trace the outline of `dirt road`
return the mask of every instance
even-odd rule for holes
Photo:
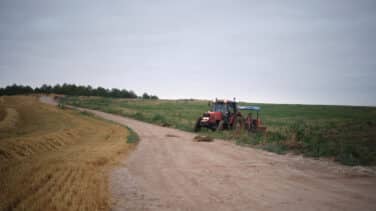
[[[293,155],[279,155],[245,147],[238,146],[228,141],[216,140],[210,143],[191,142],[195,134],[157,126],[118,116],[97,111],[90,111],[99,116],[128,126],[135,130],[140,136],[141,140],[137,148],[123,164],[112,173],[110,182],[114,200],[113,210],[306,210],[376,210],[376,175],[374,169],[359,167],[347,167],[328,161],[320,161]]]

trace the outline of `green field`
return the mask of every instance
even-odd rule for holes
[[[313,105],[258,104],[257,104],[251,104],[261,106],[261,117],[264,125],[268,127],[267,133],[235,134],[229,131],[217,132],[204,131],[200,133],[218,138],[230,139],[241,145],[247,145],[279,153],[284,153],[288,152],[299,153],[312,157],[326,157],[348,165],[376,165],[376,107],[368,107],[333,106]],[[68,97],[62,102],[76,106],[100,110],[129,117],[148,122],[192,132],[194,124],[198,117],[209,109],[207,101],[185,100],[152,100],[130,99],[118,99],[95,97]]]

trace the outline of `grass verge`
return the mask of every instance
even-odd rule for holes
[[[129,132],[127,138],[127,143],[131,144],[138,143],[138,142],[140,139],[137,133],[132,130],[131,128],[127,127],[127,128]]]

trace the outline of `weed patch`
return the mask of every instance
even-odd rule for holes
[[[139,137],[137,133],[132,130],[131,128],[127,127],[127,128],[129,132],[128,136],[127,137],[127,143],[132,144],[137,143],[139,141]]]

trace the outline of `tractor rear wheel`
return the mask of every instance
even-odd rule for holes
[[[198,118],[194,127],[194,132],[199,132],[201,129],[201,124],[200,126],[201,118],[202,117]]]

